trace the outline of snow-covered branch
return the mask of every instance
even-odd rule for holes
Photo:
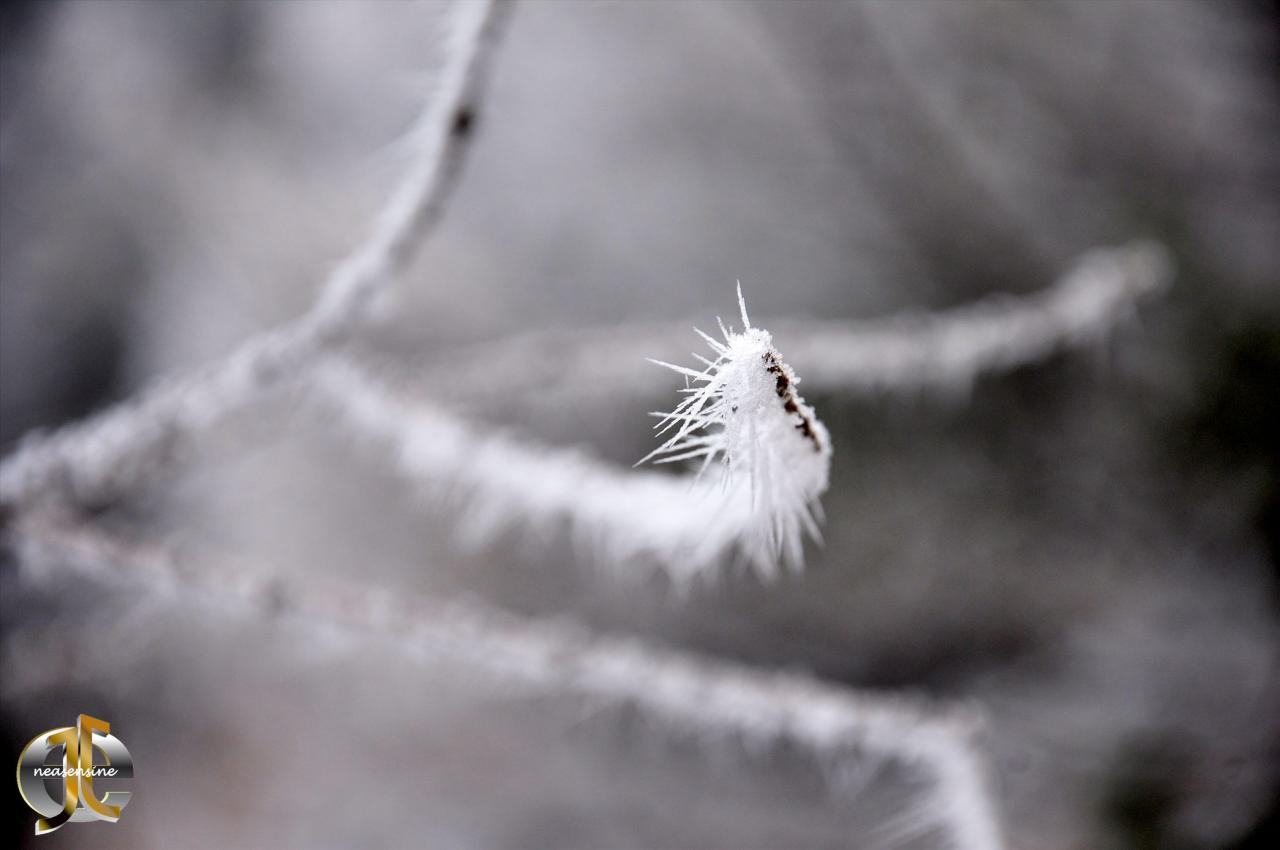
[[[317,365],[307,385],[311,397],[337,416],[318,417],[339,422],[354,439],[383,451],[402,474],[428,493],[448,496],[459,518],[459,534],[468,541],[490,540],[496,530],[512,527],[543,531],[561,527],[603,562],[660,568],[679,587],[713,575],[738,551],[766,578],[775,574],[781,563],[801,566],[801,532],[819,536],[813,513],[826,486],[831,446],[824,427],[794,390],[795,378],[762,330],[748,328],[742,333],[727,332],[724,344],[708,338],[719,357],[703,372],[684,370],[703,384],[668,417],[676,432],[655,454],[675,461],[696,454],[706,467],[719,458],[710,475],[676,476],[616,468],[578,450],[537,446],[417,400],[346,359],[334,356]]]
[[[701,370],[659,362],[686,378],[683,401],[658,424],[672,435],[650,457],[659,461],[697,461],[702,467],[692,479],[623,472],[579,452],[535,446],[482,428],[422,402],[348,360],[331,359],[313,373],[311,387],[352,433],[387,450],[400,471],[430,492],[453,494],[466,538],[483,541],[496,529],[565,527],[576,541],[587,544],[605,562],[656,565],[681,588],[696,578],[714,576],[728,554],[741,551],[764,577],[773,577],[781,563],[800,566],[802,534],[818,538],[818,499],[827,487],[831,442],[823,425],[796,392],[797,376],[782,360],[768,332],[752,327],[742,304],[742,332],[723,331],[723,341],[703,335],[716,357]],[[796,341],[811,352],[813,368],[831,385],[866,390],[965,385],[982,373],[1023,365],[1068,346],[1098,339],[1133,309],[1138,299],[1165,285],[1169,263],[1162,249],[1144,243],[1090,255],[1057,285],[1029,299],[995,299],[944,314],[899,320],[868,327],[815,327]],[[530,358],[510,369],[540,388],[567,383],[564,374],[544,381],[529,379]],[[468,381],[450,370],[452,391],[465,392]],[[506,368],[490,368],[488,379],[501,378]],[[599,386],[599,374],[577,380]]]
[[[776,335],[786,340],[789,359],[804,373],[807,389],[830,393],[895,393],[966,387],[981,375],[1017,368],[1071,347],[1101,340],[1132,314],[1141,301],[1164,290],[1173,269],[1166,250],[1153,243],[1137,242],[1120,248],[1091,251],[1057,284],[1031,297],[996,296],[953,310],[855,322],[782,320],[774,325]],[[60,492],[83,502],[115,494],[159,467],[179,442],[290,378],[298,377],[317,354],[314,326],[304,320],[248,340],[224,362],[162,384],[99,415],[46,436],[34,436],[0,466],[0,503],[13,504]],[[688,325],[549,334],[536,333],[462,350],[428,366],[452,375],[450,399],[456,403],[565,403],[555,389],[588,385],[633,394],[659,394],[667,382],[657,370],[635,370],[640,358],[685,344]],[[353,305],[369,296],[351,296]]]
[[[1163,291],[1170,281],[1173,264],[1165,248],[1154,242],[1136,242],[1120,248],[1096,250],[1085,254],[1065,276],[1048,289],[1027,297],[993,296],[973,304],[944,312],[902,316],[886,320],[849,323],[811,323],[792,359],[803,365],[809,386],[820,386],[826,391],[871,393],[933,388],[965,389],[983,374],[1003,372],[1033,363],[1060,351],[1099,342],[1133,314],[1139,302]]]
[[[503,688],[519,687],[533,693],[569,694],[611,707],[633,707],[671,731],[704,740],[738,739],[750,753],[785,744],[799,747],[825,768],[837,772],[844,762],[863,759],[896,761],[928,770],[933,785],[928,801],[911,812],[914,829],[944,829],[954,847],[964,850],[998,850],[1002,841],[977,738],[982,722],[971,710],[928,705],[916,699],[858,692],[828,685],[800,672],[764,672],[625,638],[597,634],[565,621],[526,620],[474,601],[441,601],[309,575],[302,581],[224,562],[211,563],[190,551],[123,539],[43,511],[30,512],[13,525],[11,539],[24,575],[34,582],[68,571],[117,584],[124,581],[144,592],[172,594],[184,602],[258,616],[283,617],[303,628],[316,629],[336,649],[366,641],[388,646],[408,659],[446,667],[455,675],[483,675]]]
[[[464,0],[451,9],[447,57],[438,81],[414,130],[418,158],[385,207],[368,237],[324,282],[314,308],[293,321],[245,340],[223,360],[192,372],[162,380],[139,395],[86,420],[45,435],[30,435],[15,453],[0,464],[0,505],[14,505],[57,494],[85,503],[111,498],[164,464],[178,444],[294,376],[320,352],[344,340],[358,327],[378,295],[396,280],[439,217],[467,150],[490,55],[508,4],[488,0]]]
[[[690,383],[681,402],[657,424],[658,433],[671,435],[646,458],[662,462],[695,460],[701,465],[697,475],[677,476],[618,469],[577,450],[540,447],[465,420],[448,411],[411,398],[349,360],[334,355],[317,365],[307,385],[313,398],[337,415],[316,417],[341,423],[355,439],[380,448],[402,474],[429,493],[449,496],[463,540],[482,541],[509,527],[542,531],[564,526],[582,549],[589,549],[605,564],[660,568],[681,590],[697,579],[714,577],[734,553],[741,553],[764,578],[774,577],[783,564],[798,570],[803,564],[802,535],[819,539],[820,496],[826,491],[832,447],[827,430],[796,391],[797,377],[774,347],[768,331],[751,327],[740,290],[741,333],[721,326],[722,340],[702,334],[715,356],[700,370],[654,361],[685,376]]]
[[[1029,296],[994,295],[958,308],[853,321],[776,319],[767,322],[776,338],[784,341],[790,363],[804,376],[806,391],[828,394],[881,394],[963,389],[979,378],[1031,364],[1058,352],[1104,339],[1133,315],[1139,304],[1162,293],[1171,279],[1173,264],[1166,249],[1157,243],[1141,241],[1087,252],[1054,284]],[[660,394],[670,382],[661,373],[636,373],[633,363],[657,350],[667,350],[686,344],[687,322],[551,332],[536,331],[472,346],[455,347],[428,362],[423,368],[446,370],[455,378],[451,400],[467,406],[565,404],[557,392],[583,386],[635,396]]]

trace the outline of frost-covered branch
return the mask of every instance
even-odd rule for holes
[[[1164,290],[1173,266],[1160,245],[1142,242],[1088,253],[1060,282],[1036,295],[992,297],[954,310],[856,322],[780,321],[773,330],[788,341],[789,358],[805,375],[807,388],[829,393],[882,393],[965,388],[983,374],[1017,368],[1064,349],[1102,339],[1134,311],[1141,300]],[[30,441],[0,465],[0,504],[14,504],[61,491],[85,502],[117,493],[161,465],[173,445],[279,384],[282,376],[296,377],[316,353],[314,326],[305,319],[251,339],[226,360],[204,370],[162,384],[99,415]],[[640,357],[685,344],[687,325],[548,334],[536,333],[467,349],[428,366],[452,375],[450,400],[463,403],[499,399],[504,404],[564,403],[555,389],[589,386],[634,394],[658,394],[666,384],[660,373],[635,370]],[[352,304],[362,303],[369,290],[356,285],[352,291]]]
[[[397,188],[365,241],[326,278],[314,307],[296,320],[245,340],[225,359],[193,372],[162,380],[136,397],[88,419],[46,435],[33,435],[0,466],[0,504],[13,505],[56,494],[84,503],[110,498],[164,463],[179,443],[297,373],[320,352],[344,340],[360,325],[378,294],[386,290],[406,267],[442,211],[467,150],[492,47],[508,4],[489,0],[464,0],[451,8],[446,61],[413,133],[419,155],[415,164]]]
[[[1024,297],[996,296],[953,310],[869,322],[812,324],[793,358],[804,365],[807,381],[828,391],[885,392],[925,388],[966,389],[982,374],[1008,371],[1037,361],[1069,348],[1098,342],[1133,313],[1140,301],[1161,292],[1169,283],[1173,266],[1167,251],[1156,243],[1140,242],[1116,249],[1095,250],[1083,256],[1061,280],[1040,293]]]
[[[444,66],[408,141],[416,153],[414,165],[398,186],[378,218],[369,238],[335,270],[325,283],[313,314],[323,333],[344,334],[364,318],[379,294],[388,288],[413,259],[443,211],[456,182],[478,116],[479,96],[487,77],[492,49],[511,4],[508,0],[458,0],[452,16]]]
[[[482,542],[507,526],[543,531],[564,525],[575,540],[608,564],[649,565],[663,570],[679,588],[714,574],[737,551],[763,576],[772,577],[783,563],[797,570],[803,562],[802,536],[818,537],[819,498],[827,487],[832,444],[824,426],[796,391],[797,377],[782,359],[767,331],[752,328],[739,290],[743,329],[737,333],[721,325],[723,340],[702,335],[717,358],[700,370],[654,361],[687,377],[686,398],[658,422],[658,434],[672,433],[648,458],[657,462],[696,461],[702,466],[696,475],[684,477],[616,469],[581,452],[535,446],[466,421],[449,412],[411,400],[347,360],[331,357],[314,370],[308,388],[354,436],[382,447],[401,472],[428,491],[454,499],[464,539]]]
[[[542,528],[564,524],[574,539],[591,545],[607,563],[638,562],[660,566],[680,587],[699,577],[714,575],[728,552],[741,551],[766,578],[783,562],[799,566],[803,533],[818,539],[818,499],[826,489],[831,446],[826,430],[796,392],[797,376],[782,360],[766,331],[752,327],[742,306],[742,333],[725,332],[723,342],[702,334],[717,358],[701,370],[661,363],[686,378],[685,399],[659,423],[659,430],[674,432],[651,456],[660,461],[696,461],[702,468],[693,480],[622,472],[579,453],[532,446],[502,434],[486,433],[446,412],[410,401],[412,393],[389,391],[384,381],[348,362],[331,361],[315,372],[312,385],[353,431],[388,449],[401,471],[432,492],[461,494],[464,529],[477,541],[506,526]],[[1169,262],[1160,248],[1141,244],[1088,255],[1063,281],[1034,297],[994,299],[946,313],[857,328],[816,326],[796,339],[812,353],[812,367],[832,385],[870,390],[966,385],[983,372],[1012,368],[1071,345],[1098,339],[1133,309],[1137,300],[1165,285]],[[529,357],[520,365],[489,366],[487,380],[500,379],[507,367],[540,389],[569,382],[564,373],[543,381],[529,378]],[[469,380],[450,369],[451,394],[465,390]],[[596,374],[574,376],[577,383],[597,386],[608,382]],[[715,469],[710,481],[700,473]]]
[[[36,582],[65,571],[118,583],[123,580],[145,593],[168,593],[183,603],[227,608],[254,616],[282,616],[328,640],[311,644],[340,647],[373,640],[412,659],[494,679],[500,687],[521,687],[532,693],[567,694],[612,707],[632,707],[671,731],[705,741],[733,738],[751,753],[786,744],[799,747],[830,772],[861,759],[898,761],[925,769],[933,780],[928,802],[910,815],[916,829],[944,828],[953,846],[962,850],[998,850],[1002,841],[984,765],[975,740],[982,724],[969,710],[931,706],[909,698],[853,692],[798,673],[764,672],[623,638],[598,635],[567,622],[526,620],[470,600],[446,602],[310,575],[301,581],[221,562],[212,565],[192,552],[110,536],[91,527],[34,510],[13,524],[11,540],[25,578]]]
[[[705,337],[718,358],[701,371],[672,366],[697,384],[658,427],[675,431],[651,456],[663,461],[698,459],[711,474],[681,477],[615,468],[579,451],[536,446],[464,420],[451,413],[410,398],[349,361],[332,356],[315,368],[307,387],[354,437],[384,450],[398,470],[428,492],[453,499],[463,539],[477,542],[492,538],[497,529],[514,527],[544,531],[561,526],[605,563],[649,565],[663,570],[681,589],[696,579],[713,576],[734,552],[741,552],[760,574],[771,578],[782,564],[802,566],[802,533],[817,537],[818,498],[826,490],[831,444],[825,428],[795,391],[796,376],[782,360],[766,331],[751,328],[743,308],[744,331],[724,331],[724,342]]]
[[[1040,292],[1023,296],[996,295],[956,309],[855,321],[776,319],[767,323],[776,337],[786,341],[788,359],[804,377],[806,390],[828,394],[880,394],[965,389],[983,374],[996,374],[1037,362],[1060,351],[1102,340],[1132,315],[1141,302],[1163,292],[1174,270],[1167,251],[1155,242],[1135,242],[1121,247],[1095,250],[1084,255],[1058,282]],[[658,395],[669,383],[661,373],[637,374],[633,365],[640,357],[685,344],[689,326],[684,322],[573,331],[535,332],[440,353],[425,368],[448,371],[455,379],[451,400],[468,406],[562,404],[567,400],[556,394],[584,386],[631,395]]]

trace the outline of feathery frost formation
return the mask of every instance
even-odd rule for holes
[[[702,457],[704,468],[719,457],[715,475],[676,476],[618,468],[580,450],[539,445],[453,414],[397,386],[349,358],[331,356],[316,364],[304,386],[304,396],[322,408],[319,414],[392,467],[435,507],[458,516],[457,531],[462,542],[480,545],[500,537],[504,529],[529,530],[542,539],[563,529],[588,559],[632,577],[660,571],[679,589],[717,577],[736,551],[764,578],[775,576],[782,561],[797,569],[801,564],[803,530],[817,537],[816,499],[826,488],[830,452],[827,432],[791,388],[796,378],[767,344],[764,331],[752,331],[736,343],[748,359],[721,364],[701,403],[696,395],[677,415],[682,426],[659,452],[666,461]]]
[[[499,538],[504,529],[524,529],[542,537],[564,530],[590,559],[630,576],[660,571],[682,592],[695,582],[716,578],[738,552],[762,578],[773,578],[784,565],[797,570],[803,565],[803,536],[819,539],[820,497],[827,489],[831,447],[829,433],[796,391],[797,376],[782,360],[767,331],[751,327],[743,305],[743,332],[723,329],[724,342],[703,335],[715,355],[702,372],[663,363],[689,379],[682,402],[657,425],[660,434],[674,432],[645,460],[701,462],[697,475],[675,476],[617,468],[579,450],[541,446],[464,418],[404,390],[348,357],[330,355],[314,365],[304,385],[305,396],[325,409],[322,417],[380,455],[437,506],[460,517],[456,528],[463,542],[479,544]]]
[[[827,488],[831,449],[830,436],[812,409],[795,390],[800,379],[782,359],[767,330],[751,327],[740,285],[737,294],[744,329],[738,333],[719,322],[723,343],[695,328],[716,355],[715,361],[694,354],[706,367],[700,371],[656,360],[652,361],[686,377],[685,398],[669,413],[655,413],[662,418],[656,427],[660,435],[676,429],[661,446],[641,461],[668,462],[697,459],[699,480],[716,459],[722,464],[723,482],[730,498],[749,498],[741,535],[743,551],[764,574],[772,574],[780,561],[798,569],[803,563],[802,537],[805,532],[820,542],[821,496]]]

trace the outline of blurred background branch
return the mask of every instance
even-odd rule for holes
[[[244,609],[254,616],[286,617],[336,643],[373,642],[411,660],[452,666],[494,680],[499,689],[562,692],[614,709],[631,706],[699,742],[733,739],[753,754],[792,744],[801,748],[827,771],[840,774],[843,760],[897,760],[924,767],[935,784],[927,802],[912,808],[911,830],[943,830],[949,845],[966,850],[991,850],[1002,845],[982,760],[974,740],[981,724],[972,712],[923,704],[910,698],[851,692],[802,675],[762,672],[588,631],[567,622],[525,622],[475,600],[433,601],[346,582],[291,579],[146,542],[121,540],[84,524],[44,512],[22,518],[13,533],[27,580],[47,583],[51,572],[70,570],[106,585],[129,584],[146,593],[162,593],[184,608],[218,603]]]
[[[508,3],[476,0],[456,4],[449,18],[447,58],[420,120],[410,134],[418,157],[378,217],[369,237],[326,278],[314,308],[299,318],[244,341],[222,361],[160,381],[135,398],[84,423],[73,424],[51,435],[31,435],[24,446],[0,466],[0,504],[11,507],[61,489],[76,501],[96,503],[116,497],[143,475],[155,472],[174,451],[174,442],[189,438],[223,416],[256,400],[260,394],[304,368],[321,351],[343,341],[363,321],[372,304],[403,272],[441,214],[460,167],[477,113],[488,54]]]

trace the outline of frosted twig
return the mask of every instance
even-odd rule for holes
[[[431,229],[443,213],[446,200],[454,187],[477,118],[480,92],[486,80],[492,48],[511,3],[500,0],[465,0],[456,4],[451,25],[446,62],[410,138],[417,153],[414,164],[383,209],[368,240],[343,262],[325,283],[315,309],[315,322],[342,334],[364,317],[378,294],[386,289],[413,259]]]
[[[368,238],[326,278],[313,309],[287,324],[245,340],[225,359],[190,373],[162,380],[137,396],[99,414],[46,435],[31,435],[0,467],[0,504],[10,506],[55,494],[83,503],[109,499],[162,464],[180,441],[243,406],[296,373],[319,352],[344,340],[358,327],[374,301],[404,269],[442,211],[465,155],[492,46],[507,4],[485,0],[465,0],[452,8],[447,56],[437,84],[414,131],[420,155],[385,207]]]
[[[1056,285],[1034,296],[989,298],[976,304],[938,313],[853,322],[776,322],[774,332],[787,340],[789,358],[805,375],[807,387],[822,392],[888,393],[969,386],[979,375],[1017,368],[1069,347],[1101,338],[1132,313],[1139,301],[1164,289],[1172,269],[1166,250],[1152,243],[1134,243],[1122,248],[1091,251]],[[173,380],[88,420],[31,440],[0,465],[0,503],[12,504],[62,490],[83,502],[117,493],[159,465],[171,445],[278,384],[282,375],[293,376],[314,355],[313,334],[305,320],[251,339],[225,361],[185,377]],[[657,372],[635,371],[635,363],[647,354],[683,343],[689,330],[682,325],[572,333],[532,334],[475,347],[447,361],[452,400],[555,401],[555,387],[591,386],[633,393],[659,393],[666,382]],[[537,386],[538,398],[527,396]]]
[[[702,333],[716,359],[699,371],[654,360],[693,381],[681,402],[655,426],[668,439],[647,457],[659,463],[696,459],[701,466],[698,475],[682,478],[614,469],[579,452],[535,447],[484,429],[430,405],[400,400],[372,375],[339,358],[330,357],[313,371],[308,386],[352,433],[388,449],[398,469],[427,490],[464,502],[456,507],[465,540],[492,539],[494,531],[509,526],[542,529],[561,524],[608,563],[658,566],[682,589],[695,579],[712,577],[733,551],[741,552],[764,578],[773,577],[782,563],[798,570],[803,563],[802,536],[819,537],[820,497],[827,488],[832,443],[824,426],[795,390],[799,380],[774,347],[769,332],[751,326],[740,288],[741,332],[722,328],[723,342]]]
[[[1040,360],[1065,349],[1103,340],[1110,331],[1132,315],[1139,301],[1162,291],[1171,279],[1172,263],[1167,251],[1157,243],[1139,242],[1121,248],[1092,251],[1081,258],[1071,271],[1049,289],[1028,297],[996,296],[945,312],[904,317],[876,323],[812,323],[803,345],[792,358],[803,365],[808,383],[831,390],[883,392],[925,388],[966,388],[982,374],[1008,371]]]
[[[680,589],[699,578],[712,577],[731,551],[741,549],[767,578],[778,566],[771,553],[751,546],[749,533],[760,520],[747,486],[727,489],[706,478],[700,480],[613,467],[579,450],[538,446],[466,420],[395,391],[379,378],[336,356],[318,363],[306,388],[355,439],[382,450],[401,473],[426,492],[457,501],[458,533],[466,543],[490,540],[498,529],[513,527],[544,531],[566,526],[570,536],[608,564],[646,565],[662,569]]]
[[[695,460],[700,464],[695,480],[700,479],[717,460],[723,466],[715,472],[732,499],[734,489],[748,491],[751,509],[738,536],[752,561],[770,573],[781,559],[798,569],[802,564],[802,534],[820,540],[820,497],[827,489],[832,446],[830,436],[814,411],[797,392],[798,377],[783,360],[768,331],[751,325],[740,284],[737,293],[743,329],[736,332],[719,321],[723,342],[697,330],[715,355],[714,361],[694,354],[706,367],[698,370],[659,361],[652,362],[685,376],[684,399],[669,413],[658,413],[657,434],[671,436],[644,459],[658,463]]]
[[[494,678],[500,686],[517,686],[538,694],[567,694],[615,707],[631,706],[670,730],[706,741],[734,737],[754,752],[784,743],[796,745],[825,767],[836,768],[852,759],[888,759],[928,770],[933,784],[928,804],[920,811],[947,831],[953,846],[962,850],[998,850],[1002,841],[984,765],[975,741],[982,722],[971,710],[930,706],[914,699],[850,691],[795,672],[765,672],[624,638],[598,635],[565,621],[526,620],[473,601],[442,602],[334,579],[274,577],[226,563],[208,564],[192,553],[108,535],[88,525],[32,510],[14,523],[10,534],[23,574],[34,582],[65,571],[118,583],[123,580],[148,593],[171,593],[186,604],[221,605],[256,616],[282,616],[334,639],[330,645],[373,639],[412,659]]]
[[[713,573],[728,551],[742,550],[766,577],[774,574],[782,552],[790,564],[799,565],[801,530],[817,537],[817,524],[809,512],[826,487],[831,442],[813,412],[794,392],[795,375],[779,358],[767,333],[751,328],[744,309],[742,334],[727,334],[724,343],[708,338],[717,359],[704,370],[670,367],[701,386],[686,388],[686,399],[663,421],[675,434],[654,454],[664,459],[736,459],[740,483],[749,482],[751,492],[726,492],[712,483],[622,472],[579,453],[533,446],[483,429],[378,386],[382,381],[351,363],[332,360],[314,372],[312,386],[355,432],[389,449],[401,471],[431,491],[464,495],[463,530],[476,541],[505,526],[547,527],[563,522],[575,538],[594,545],[607,563],[646,562],[660,566],[680,586]],[[828,388],[889,389],[965,385],[982,372],[1013,368],[1070,345],[1098,339],[1132,310],[1138,299],[1162,288],[1170,265],[1162,249],[1143,243],[1087,255],[1061,282],[1034,297],[994,299],[946,313],[863,326],[815,326],[795,339]],[[531,378],[528,369],[542,358],[525,357],[523,365],[487,363],[487,381],[511,371],[539,389],[570,382],[563,373],[545,381]],[[471,382],[450,368],[451,396]],[[572,377],[578,384],[609,384],[595,373]],[[636,379],[615,377],[612,383],[634,385]],[[810,436],[811,445],[798,438],[795,428]]]
[[[854,321],[773,319],[767,323],[776,338],[784,340],[789,362],[804,376],[806,391],[841,395],[899,393],[965,388],[983,374],[996,374],[1030,364],[1068,348],[1100,340],[1131,316],[1139,303],[1162,292],[1171,278],[1172,264],[1165,248],[1153,242],[1135,242],[1122,247],[1089,251],[1053,286],[1028,296],[990,296],[975,303],[943,311]],[[637,373],[633,366],[638,358],[685,343],[689,325],[674,323],[573,331],[535,332],[447,351],[429,361],[426,368],[446,371],[453,377],[451,400],[464,404],[563,404],[557,388],[566,393],[582,386],[632,395],[659,395],[670,383],[663,373]]]

